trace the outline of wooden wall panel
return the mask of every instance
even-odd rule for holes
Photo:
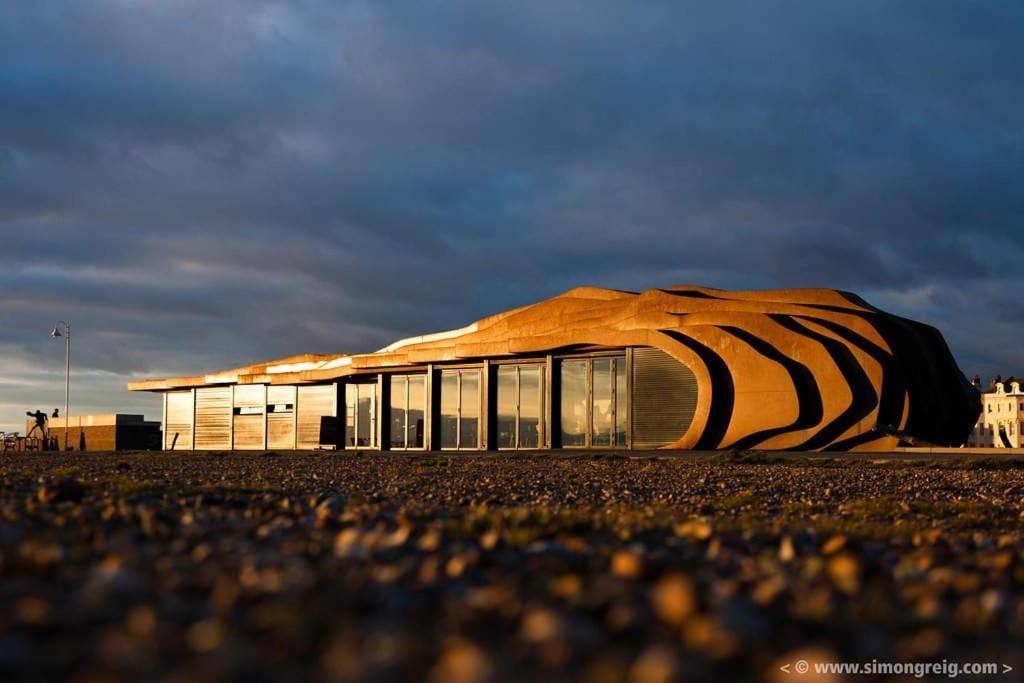
[[[267,448],[274,449],[294,449],[296,445],[296,387],[289,385],[267,386]]]
[[[266,385],[239,385],[234,388],[233,447],[237,450],[261,450],[266,448]]]
[[[296,449],[314,449],[320,445],[320,439],[321,417],[326,416],[337,416],[337,402],[338,384],[328,384],[326,385],[301,385],[297,387],[297,429]]]
[[[631,408],[632,416],[632,447],[640,449],[663,447],[676,441],[684,435],[692,422],[696,409],[698,393],[697,379],[692,370],[661,350],[654,348],[635,348],[632,353],[633,365]]]
[[[196,391],[195,427],[194,445],[196,450],[230,450],[232,446],[232,386],[219,386],[199,388]]]
[[[164,450],[191,450],[193,446],[193,433],[194,401],[193,390],[170,392],[165,394],[166,408],[166,415],[164,429]]]

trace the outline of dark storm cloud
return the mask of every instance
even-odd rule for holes
[[[721,287],[834,286],[858,291],[879,305],[941,326],[967,372],[1024,372],[1018,349],[1024,204],[1023,13],[1015,3],[622,3],[132,2],[114,1],[7,6],[0,13],[0,429],[17,421],[21,407],[56,402],[60,394],[60,348],[44,337],[55,318],[73,318],[81,411],[153,405],[111,389],[131,377],[212,369],[298,352],[366,351],[405,335],[453,326],[584,283],[634,289],[690,281]]]

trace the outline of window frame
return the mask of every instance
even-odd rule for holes
[[[559,418],[557,422],[559,447],[566,449],[595,449],[599,450],[628,449],[631,390],[629,376],[628,354],[618,351],[579,356],[557,356],[557,371],[559,378],[557,403],[559,410]],[[586,423],[584,445],[566,445],[563,437],[561,412],[563,387],[561,381],[562,363],[580,361],[585,362]],[[611,421],[610,444],[594,445],[594,360],[610,360],[609,367],[609,393],[611,409]],[[625,387],[623,394],[627,405],[618,406],[618,362],[624,367]],[[626,430],[624,434],[624,443],[618,443],[618,423],[620,410],[626,416]],[[554,404],[557,398],[552,396],[551,399]]]
[[[544,447],[546,403],[546,378],[545,365],[544,361],[520,363],[504,363],[496,366],[494,376],[495,382],[494,433],[493,442],[497,450],[504,451],[529,450],[538,450]],[[537,444],[533,446],[522,446],[521,428],[522,410],[522,386],[521,373],[524,368],[536,371],[538,383],[537,388],[538,425]],[[513,419],[514,423],[513,438],[514,446],[503,446],[498,444],[498,424],[500,420],[500,398],[501,384],[499,378],[501,371],[511,369],[514,373],[514,393],[515,405]]]
[[[483,366],[478,366],[451,368],[439,368],[438,408],[437,412],[438,436],[436,443],[441,451],[464,451],[481,450],[482,439],[483,413],[484,409],[483,398],[485,388]],[[477,382],[476,401],[476,443],[472,446],[463,446],[462,441],[463,399],[463,374],[475,373]],[[445,374],[450,375],[454,374],[457,379],[455,387],[456,401],[455,446],[445,446],[443,442],[444,436],[441,425],[444,418],[443,405],[444,378]]]
[[[388,389],[388,422],[387,441],[389,450],[404,451],[422,451],[427,449],[426,435],[427,409],[427,396],[428,388],[427,373],[399,373],[387,375]],[[423,424],[420,435],[421,445],[411,445],[409,416],[411,404],[411,387],[414,379],[421,383],[422,395],[422,405],[417,407],[422,408]],[[393,412],[396,383],[400,383],[404,394],[403,409],[403,425],[402,429],[403,445],[397,446],[393,444],[391,431],[394,418]]]

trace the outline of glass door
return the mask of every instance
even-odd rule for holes
[[[496,446],[500,449],[526,449],[539,448],[542,440],[543,365],[502,365],[497,368]]]
[[[395,375],[390,377],[390,411],[389,444],[392,449],[399,450],[422,449],[424,445],[424,425],[426,406],[426,379],[425,375]]]
[[[478,449],[480,444],[481,373],[479,369],[454,369],[441,371],[440,443],[441,449]]]
[[[345,425],[346,435],[345,445],[349,448],[378,448],[376,427],[377,413],[377,383],[373,383],[350,383],[345,385],[346,423]]]
[[[561,361],[559,370],[560,388],[560,442],[563,447],[591,447],[598,448],[627,446],[627,386],[625,357],[599,357],[590,359],[567,359]]]

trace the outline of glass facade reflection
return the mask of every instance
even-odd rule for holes
[[[580,447],[587,445],[588,421],[588,360],[563,360],[560,365],[560,426],[561,446]]]
[[[542,441],[543,374],[544,367],[538,364],[529,365],[502,365],[497,368],[497,395],[495,443],[498,448],[538,448]]]
[[[379,382],[349,380],[344,386],[344,444],[350,448],[386,448],[404,450],[431,448],[475,450],[490,447],[502,449],[535,449],[545,447],[610,448],[627,446],[629,429],[629,374],[625,356],[598,355],[564,358],[551,361],[495,362],[485,379],[483,367],[439,368],[432,383],[425,373],[384,375]],[[548,366],[555,372],[554,392],[548,390]],[[434,416],[433,436],[428,444],[431,410]],[[431,399],[429,386],[436,392]],[[555,421],[548,427],[548,416]]]
[[[424,438],[425,396],[425,375],[396,375],[390,377],[390,405],[389,444],[392,449],[414,449],[423,448]]]
[[[592,438],[591,445],[599,447],[612,445],[612,429],[614,414],[614,397],[612,393],[612,359],[596,359],[592,361]]]
[[[459,448],[477,448],[479,439],[480,387],[480,373],[476,371],[463,371],[459,373],[461,378],[460,399],[459,440]]]
[[[513,366],[500,366],[497,371],[497,394],[496,427],[495,441],[498,448],[516,448],[517,406],[517,368]]]
[[[345,385],[345,444],[349,447],[357,447],[376,448],[377,390],[377,383],[351,383]]]
[[[406,413],[407,417],[407,448],[421,449],[424,447],[426,411],[426,376],[408,376],[408,405]]]
[[[458,448],[458,415],[459,393],[459,375],[457,371],[442,372],[441,379],[440,432],[440,448]]]
[[[441,407],[440,411],[441,431],[440,444],[442,448],[457,449],[474,449],[479,447],[480,439],[480,405],[481,371],[477,369],[445,370],[441,372]]]
[[[542,441],[542,424],[541,419],[543,395],[543,367],[536,365],[532,367],[519,367],[519,401],[518,448],[538,448]]]
[[[560,400],[560,436],[562,447],[600,447],[626,446],[628,417],[627,406],[628,386],[626,372],[626,359],[622,357],[600,357],[591,359],[574,359],[561,361],[559,377],[561,381]]]

